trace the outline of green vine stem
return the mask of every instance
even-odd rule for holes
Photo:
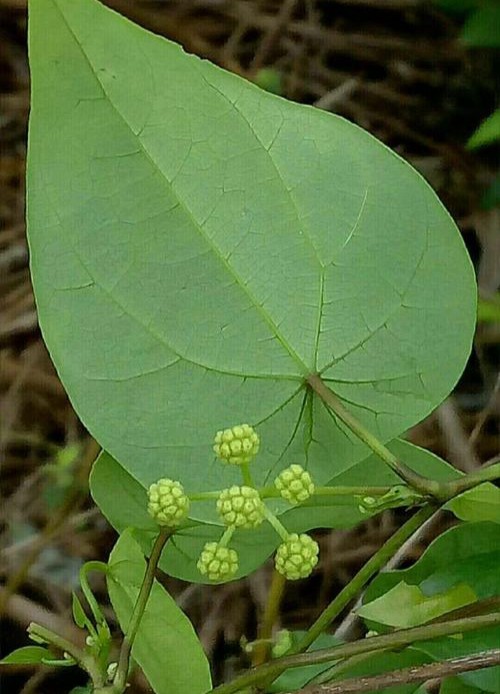
[[[367,583],[387,562],[405,542],[435,511],[435,506],[428,504],[422,508],[400,527],[360,570],[353,578],[325,609],[299,642],[290,652],[290,654],[298,654],[304,652],[343,610],[353,600],[357,597]],[[264,682],[267,686],[274,680],[277,674]]]
[[[410,486],[422,494],[431,496],[440,500],[443,498],[441,483],[427,478],[414,471],[396,458],[394,454],[361,424],[344,406],[340,400],[326,385],[319,375],[312,374],[307,377],[307,381],[310,386],[318,395],[328,408],[362,441],[391,468],[394,472]]]
[[[289,535],[288,531],[274,514],[264,505],[263,508],[263,512],[265,517],[276,532],[281,538],[285,543],[288,539]]]
[[[227,684],[223,684],[211,690],[211,694],[233,694],[264,681],[273,680],[281,674],[286,669],[331,662],[337,660],[341,660],[366,653],[371,653],[388,649],[399,649],[421,641],[425,641],[445,636],[465,633],[495,626],[500,625],[500,611],[491,614],[475,617],[441,622],[397,631],[380,636],[375,636],[329,648],[311,652],[288,656],[275,660],[244,673]]]
[[[261,665],[269,659],[272,646],[271,642],[273,629],[278,617],[281,603],[286,583],[286,578],[280,573],[274,569],[272,574],[271,583],[263,616],[258,632],[258,642],[252,654],[252,664],[255,666]]]
[[[443,484],[443,489],[446,500],[448,500],[485,482],[500,480],[500,463],[496,463],[492,465],[483,467],[478,470]]]
[[[31,623],[27,630],[30,635],[36,642],[45,643],[55,646],[60,651],[68,653],[79,666],[88,673],[92,681],[94,687],[102,687],[104,683],[104,675],[99,668],[94,658],[83,650],[79,648],[74,644],[58,634],[43,626],[36,623]]]
[[[294,653],[304,652],[345,608],[352,600],[356,598],[368,581],[381,569],[400,547],[434,512],[435,508],[431,505],[427,505],[416,513],[394,533],[370,559],[332,601],[308,630],[304,636],[293,650]]]
[[[114,694],[121,694],[126,690],[131,650],[144,612],[153,586],[156,570],[163,550],[172,533],[170,528],[166,527],[161,529],[154,543],[147,565],[143,581],[130,620],[126,635],[124,637],[121,647],[118,661],[118,665],[111,689]]]

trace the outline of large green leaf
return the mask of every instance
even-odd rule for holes
[[[147,511],[146,488],[124,469],[108,453],[103,452],[94,465],[90,480],[93,498],[119,533],[129,527],[136,528],[135,536],[147,554],[157,528]],[[179,531],[163,553],[161,567],[170,574],[192,582],[205,582],[195,564],[205,541],[219,540],[224,530],[216,513],[214,500],[191,504],[191,526]],[[315,496],[306,503],[294,509],[273,499],[265,500],[271,509],[281,514],[281,520],[290,532],[302,532],[314,528],[348,528],[367,518],[359,509],[359,501],[351,496]],[[237,530],[230,544],[240,553],[239,570],[234,578],[238,579],[254,570],[276,549],[280,539],[266,523],[257,530]],[[355,486],[372,485],[391,486],[400,482],[396,475],[374,454],[329,481],[330,486]],[[389,443],[390,450],[405,461],[416,471],[443,482],[459,475],[457,471],[430,452],[400,440]],[[182,479],[192,491],[197,491],[195,469],[187,468]],[[224,481],[215,479],[212,484],[214,489],[225,485]]]
[[[172,692],[188,692],[192,694],[202,694],[211,688],[211,679],[208,661],[191,624],[188,619],[163,587],[155,581],[154,585],[139,626],[132,650],[132,655],[142,668],[156,694],[172,694]],[[118,540],[110,556],[107,582],[110,598],[122,629],[126,633],[133,608],[135,604],[146,568],[141,549],[129,532],[124,532]]]
[[[94,0],[30,0],[30,50],[32,86],[28,174],[28,221],[33,279],[44,339],[79,416],[98,441],[137,479],[146,485],[164,474],[182,479],[191,466],[199,488],[211,488],[220,477],[219,465],[207,460],[207,449],[216,429],[242,421],[258,426],[264,444],[254,471],[259,483],[292,460],[309,467],[320,484],[366,457],[368,452],[306,387],[303,377],[317,370],[361,423],[387,442],[431,411],[454,386],[469,353],[475,318],[474,273],[457,229],[431,188],[411,167],[366,132],[335,115],[286,101],[183,51],[179,46],[143,31]]]

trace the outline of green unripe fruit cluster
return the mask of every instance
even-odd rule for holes
[[[210,581],[221,581],[231,578],[238,571],[238,557],[236,551],[219,545],[217,542],[206,542],[197,563],[197,567],[201,574],[205,575]]]
[[[189,510],[189,499],[186,495],[180,482],[165,478],[163,478],[154,483],[149,487],[148,494],[148,511],[158,524],[162,526],[175,527],[181,524],[183,520],[187,517]]]
[[[311,574],[318,562],[319,546],[309,535],[292,533],[287,540],[278,547],[275,557],[275,564],[276,570],[280,573],[288,580],[296,580],[305,578]]]
[[[274,483],[282,497],[294,505],[304,502],[314,493],[314,484],[310,475],[303,467],[297,464],[292,464],[278,475]]]
[[[236,486],[236,485],[222,491],[217,501],[217,510],[221,518],[225,525],[230,527],[253,528],[257,527],[264,520],[264,506],[257,490],[248,486]]]
[[[224,430],[218,431],[215,437],[213,449],[219,459],[225,462],[232,464],[240,465],[248,463],[254,458],[259,449],[260,440],[258,435],[250,425],[246,424],[242,424]]]

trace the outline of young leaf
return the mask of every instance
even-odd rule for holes
[[[77,595],[73,592],[72,599],[72,608],[73,618],[77,626],[81,628],[87,627],[89,623],[89,620],[85,612]]]
[[[466,521],[491,521],[500,524],[500,489],[491,483],[484,483],[456,497],[447,503],[445,508],[451,511],[460,519]]]
[[[199,488],[213,488],[216,465],[206,455],[215,430],[242,421],[257,426],[264,442],[253,472],[259,484],[293,461],[309,469],[320,485],[367,456],[367,450],[308,390],[304,377],[318,371],[353,415],[385,442],[423,418],[446,396],[459,377],[469,352],[475,321],[474,273],[457,228],[427,183],[405,162],[364,131],[335,115],[286,101],[181,50],[179,46],[149,34],[93,0],[31,0],[30,47],[32,86],[28,173],[28,220],[33,279],[44,338],[77,412],[92,434],[136,479],[146,485],[163,476],[182,479],[190,468]]]
[[[459,584],[442,593],[434,594],[430,596],[425,595],[419,587],[402,581],[396,586],[380,597],[364,605],[358,612],[361,617],[382,624],[400,628],[407,628],[423,624],[446,613],[475,602],[477,598],[473,590],[467,584]]]
[[[469,149],[475,149],[496,142],[500,140],[500,108],[495,111],[485,120],[480,125],[470,138],[467,144]],[[500,13],[499,15],[499,22],[500,20]]]
[[[1,665],[37,664],[41,664],[47,659],[53,658],[53,655],[47,649],[40,646],[27,646],[15,650],[0,660]]]
[[[156,694],[170,694],[174,692],[188,692],[192,694],[203,694],[211,688],[209,665],[192,625],[164,588],[159,583],[155,582],[137,633],[132,650],[133,657],[141,667]],[[129,621],[146,568],[141,549],[128,530],[119,537],[110,556],[107,582],[110,598],[123,632],[126,634]]]

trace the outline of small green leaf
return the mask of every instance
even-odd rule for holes
[[[254,80],[256,85],[265,90],[274,94],[280,95],[283,90],[282,77],[281,73],[277,70],[273,68],[262,68],[255,76]]]
[[[156,580],[138,630],[132,650],[133,657],[141,667],[156,694],[172,694],[172,692],[188,692],[192,694],[203,694],[211,688],[211,681],[209,665],[192,625],[165,589]],[[119,538],[110,556],[107,582],[110,598],[122,629],[125,635],[146,567],[142,551],[130,532],[126,531]]]
[[[50,659],[54,656],[47,649],[40,646],[28,646],[17,649],[0,660],[0,664],[5,665],[32,664],[42,664],[46,659]]]
[[[500,322],[500,293],[498,292],[490,298],[480,297],[478,301],[478,321],[481,322],[493,323]]]
[[[451,13],[460,14],[464,14],[469,12],[477,7],[481,0],[435,0],[435,4],[437,4],[442,9]]]
[[[402,581],[382,596],[366,604],[358,610],[358,614],[364,618],[378,623],[401,628],[407,628],[423,624],[446,613],[476,602],[477,598],[473,590],[467,584],[459,584],[442,593],[435,594],[430,596],[425,595],[418,586],[410,585]]]
[[[491,483],[485,483],[467,491],[451,500],[444,507],[451,511],[460,519],[464,521],[489,521],[500,524],[500,489]]]
[[[485,120],[481,124],[469,139],[467,146],[470,149],[474,149],[491,144],[500,140],[500,109],[498,109]],[[500,25],[500,12],[499,14],[499,27]]]
[[[72,608],[73,618],[77,626],[84,628],[88,625],[89,621],[87,616],[76,593],[73,592],[72,599]]]
[[[498,174],[493,180],[484,193],[481,199],[481,205],[482,209],[489,210],[493,209],[500,206],[500,174]]]
[[[496,0],[492,0],[491,3],[479,8],[469,16],[462,30],[462,40],[471,46],[486,48],[495,48],[500,46],[500,6]]]

